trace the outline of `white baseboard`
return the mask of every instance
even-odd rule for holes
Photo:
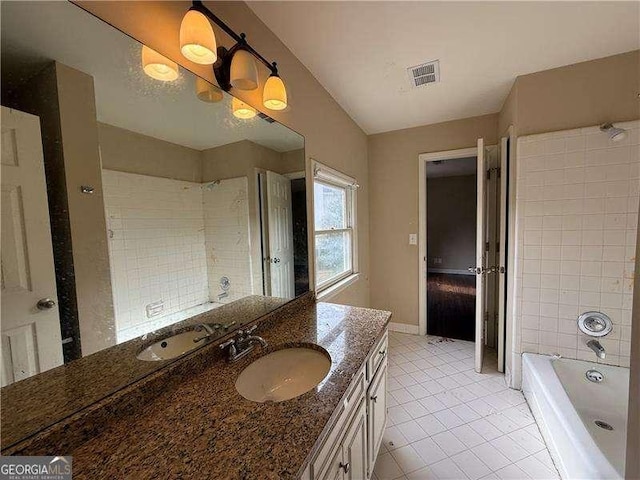
[[[413,325],[398,323],[391,322],[389,325],[389,330],[392,331],[411,334],[418,335],[419,333],[419,325]]]

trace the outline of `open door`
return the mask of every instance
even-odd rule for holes
[[[48,206],[39,118],[33,115],[2,107],[1,116],[1,248],[2,282],[0,299],[2,320],[1,331],[2,335],[1,354],[2,365],[1,376],[2,386],[15,382],[62,364],[63,356]]]
[[[486,256],[485,252],[486,232],[486,164],[484,142],[481,137],[477,143],[477,208],[476,219],[477,223],[476,240],[476,300],[475,323],[475,371],[480,373],[482,369],[485,338],[485,302]]]
[[[266,193],[268,233],[268,259],[270,276],[271,296],[286,298],[294,298],[295,294],[294,275],[294,258],[292,212],[291,187],[291,182],[288,178],[270,171],[266,171],[267,186]]]
[[[500,173],[499,226],[499,246],[497,272],[498,278],[498,340],[497,344],[498,364],[498,372],[504,372],[506,305],[506,262],[507,240],[507,189],[508,167],[507,163],[508,155],[508,140],[505,136],[501,141],[499,154],[500,156]]]

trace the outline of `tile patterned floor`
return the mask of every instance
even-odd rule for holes
[[[495,355],[487,354],[483,374],[474,373],[474,343],[464,341],[444,341],[438,337],[417,336],[392,332],[389,341],[389,407],[388,424],[374,471],[374,480],[489,479],[559,479],[558,474],[522,393],[506,387],[503,375],[497,372]]]

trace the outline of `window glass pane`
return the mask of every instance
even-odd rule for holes
[[[314,189],[315,230],[320,230],[341,229],[347,227],[346,222],[346,189],[317,182],[315,182]]]
[[[329,280],[352,270],[351,251],[351,231],[316,234],[315,240],[316,264],[316,283],[319,285]]]

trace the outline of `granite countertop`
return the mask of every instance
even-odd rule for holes
[[[249,296],[132,340],[109,348],[4,387],[0,390],[2,435],[1,440],[2,451],[62,420],[171,363],[177,359],[155,362],[140,361],[136,357],[137,353],[150,344],[181,330],[191,328],[198,323],[225,323],[235,319],[235,324],[229,332],[268,314],[287,303],[287,299],[259,296]],[[228,332],[221,332],[220,337],[224,336]]]
[[[391,317],[389,312],[330,304],[319,303],[309,305],[285,318],[267,325],[259,325],[255,334],[263,336],[270,344],[266,350],[255,349],[248,357],[234,364],[223,361],[216,346],[201,349],[200,361],[209,356],[211,364],[194,375],[190,375],[129,415],[113,420],[98,434],[65,454],[73,454],[73,470],[75,479],[118,478],[153,479],[164,478],[261,479],[279,479],[296,478],[305,468],[315,444],[332,417],[353,378],[365,361],[370,350],[383,332]],[[262,354],[289,346],[298,346],[310,343],[320,345],[330,354],[332,361],[330,372],[317,388],[294,399],[278,403],[255,403],[240,397],[235,388],[235,381],[242,370]]]

